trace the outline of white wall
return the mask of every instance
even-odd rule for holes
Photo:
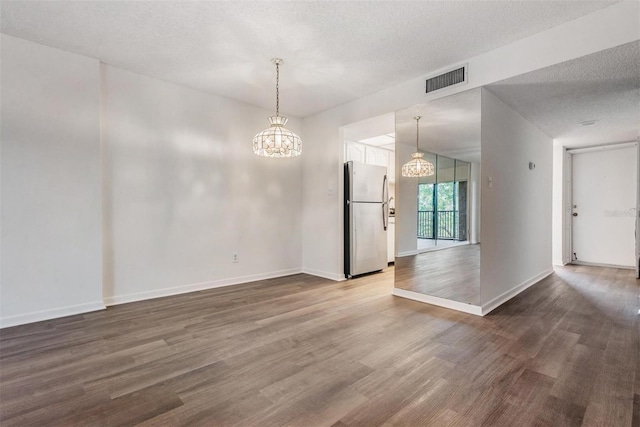
[[[636,226],[635,230],[636,240],[636,246],[635,244],[636,252],[635,264],[636,270],[636,278],[640,279],[640,182],[637,185],[636,208]],[[637,177],[639,181],[640,181],[640,144],[639,142],[637,153],[637,162],[638,166]]]
[[[1,228],[0,321],[3,327],[103,308],[102,301],[100,155],[99,124],[99,61],[0,34],[1,76],[2,97],[1,102]]]
[[[294,273],[301,271],[302,235],[300,213],[302,209],[301,158],[285,159],[261,158],[253,154],[251,142],[254,135],[268,126],[267,118],[273,112],[104,65],[103,93],[104,103],[103,138],[106,146],[107,176],[105,226],[109,257],[105,260],[105,300],[109,304]],[[300,120],[291,118],[287,126],[295,132],[300,132]],[[239,263],[232,263],[233,252],[239,253]]]
[[[469,216],[470,220],[469,231],[469,242],[472,244],[476,244],[481,242],[481,206],[482,202],[481,193],[481,163],[470,163],[470,175],[469,184],[470,188],[469,195],[469,205],[470,209]]]
[[[2,119],[1,124],[2,248],[0,295],[0,320],[3,327],[104,308],[104,302],[112,304],[301,272],[302,260],[302,180],[301,159],[265,159],[253,155],[251,141],[256,133],[268,126],[267,118],[273,112],[104,65],[95,60],[2,35]],[[287,127],[300,134],[301,120],[291,117]],[[239,263],[232,263],[232,253],[239,254]]]
[[[638,40],[637,22],[640,11],[640,3],[633,1],[619,3],[583,17],[467,60],[469,68],[469,84],[432,93],[428,96],[424,94],[424,76],[312,116],[303,119],[303,133],[305,142],[303,195],[303,268],[307,272],[337,279],[342,277],[343,262],[342,247],[342,167],[343,157],[341,127],[353,123],[442,97],[576,58],[633,41]],[[339,190],[337,194],[327,195],[327,188],[332,185]],[[425,76],[433,71],[425,69]]]
[[[564,228],[563,213],[563,163],[564,148],[554,142],[552,152],[553,159],[552,196],[552,263],[559,266],[564,265],[563,254],[564,236],[563,232]]]
[[[489,305],[497,299],[532,284],[551,271],[551,246],[552,160],[552,139],[512,110],[488,90],[482,89],[482,169],[481,173],[482,195],[481,298],[483,308]],[[530,160],[536,164],[534,171],[529,169]],[[488,184],[491,178],[492,188]]]

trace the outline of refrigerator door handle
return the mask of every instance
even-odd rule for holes
[[[357,215],[353,212],[352,219],[352,229],[351,234],[352,238],[351,243],[352,241],[351,262],[352,268],[354,268],[356,264],[356,258],[358,244],[357,246],[358,239],[356,238],[355,237],[357,232],[357,228],[356,221]]]
[[[388,193],[387,180],[387,176],[385,173],[383,181],[382,198],[383,203],[382,204],[383,227],[386,232],[388,225]]]

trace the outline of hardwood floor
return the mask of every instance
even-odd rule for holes
[[[103,311],[1,330],[0,335],[0,425],[5,426],[81,425],[130,425],[347,426],[351,425],[514,426],[625,426],[638,425],[640,392],[639,325],[639,284],[630,270],[569,266],[556,273],[483,318],[391,296],[394,269],[341,283],[300,275],[113,307]]]
[[[480,244],[450,247],[446,249],[418,254],[419,255],[395,258],[395,286],[398,288],[469,304],[480,306]]]

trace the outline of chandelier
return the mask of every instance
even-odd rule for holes
[[[279,115],[279,66],[283,64],[283,60],[279,58],[274,58],[270,61],[276,65],[276,115],[269,118],[270,127],[259,133],[253,139],[253,150],[256,155],[266,157],[294,157],[300,155],[302,151],[302,142],[299,136],[284,127],[288,118]]]
[[[423,159],[424,153],[419,152],[419,148],[418,144],[419,138],[419,121],[422,116],[417,116],[413,118],[416,120],[416,152],[411,154],[412,160],[404,164],[402,168],[402,177],[425,177],[434,175],[435,169],[433,164]]]

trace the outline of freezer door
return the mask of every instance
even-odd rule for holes
[[[350,161],[348,164],[350,191],[348,196],[350,201],[361,202],[386,202],[387,188],[387,182],[386,178],[387,172],[385,167],[365,164],[360,162]]]
[[[383,210],[384,206],[380,203],[350,203],[350,273],[352,276],[380,270],[387,266],[387,232],[384,228]]]

